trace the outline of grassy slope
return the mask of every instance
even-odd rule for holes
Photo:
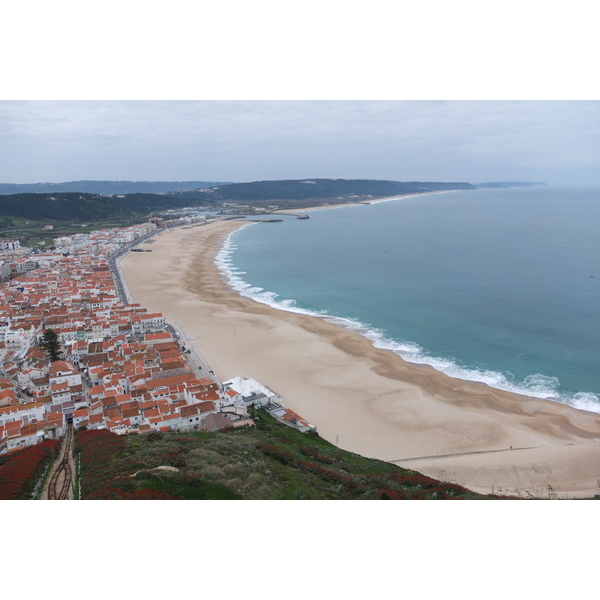
[[[194,499],[481,499],[489,498],[468,491],[456,485],[442,483],[382,461],[367,458],[339,449],[315,434],[304,434],[280,424],[264,411],[260,411],[256,427],[219,432],[152,433],[125,437],[125,448],[113,457],[112,467],[129,481],[122,484],[130,493],[133,489],[153,489],[173,498]],[[145,471],[164,465],[175,467],[180,471]],[[121,487],[118,481],[108,487]]]

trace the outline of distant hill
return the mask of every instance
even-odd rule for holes
[[[143,218],[152,213],[173,209],[182,208],[190,205],[188,200],[169,195],[149,194],[129,194],[121,196],[113,196],[83,193],[55,192],[51,194],[24,193],[0,196],[0,217],[14,217],[32,220],[65,221],[75,220],[80,222],[99,221],[116,218]]]
[[[90,222],[116,218],[141,218],[162,211],[187,207],[200,207],[210,209],[218,209],[228,202],[241,203],[257,207],[275,205],[281,208],[292,208],[296,209],[335,203],[353,202],[397,195],[449,190],[476,189],[472,184],[461,182],[448,183],[440,182],[401,182],[378,180],[315,179],[311,180],[282,180],[208,186],[208,182],[202,182],[203,188],[190,191],[176,191],[169,193],[126,193],[110,194],[54,191],[39,193],[21,193],[0,195],[0,217],[10,218],[14,217],[35,220],[73,221]],[[127,182],[97,182],[108,184],[118,184]],[[139,182],[147,185],[159,182]],[[179,182],[187,185],[193,182]]]
[[[496,188],[519,187],[545,186],[548,184],[541,182],[519,181],[504,181],[500,182],[491,182],[479,183],[475,184],[475,187],[480,188]]]
[[[305,179],[303,180],[284,180],[260,181],[222,185],[202,192],[215,201],[233,201],[249,203],[264,201],[274,202],[283,201],[332,200],[341,200],[350,201],[357,198],[364,199],[370,197],[386,197],[403,194],[421,193],[434,191],[476,189],[472,184],[464,182],[403,182],[383,180],[345,179]],[[197,192],[181,192],[176,195],[192,197],[197,197]]]
[[[70,192],[77,192],[93,194],[119,194],[144,193],[167,194],[171,192],[186,190],[193,190],[223,185],[229,182],[183,181],[168,182],[160,181],[108,181],[82,180],[59,183],[40,183],[26,184],[0,183],[0,194],[39,193]]]

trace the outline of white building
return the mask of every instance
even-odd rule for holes
[[[4,239],[0,240],[0,250],[16,250],[21,248],[20,242],[17,240],[7,239]]]
[[[246,406],[264,406],[269,403],[281,403],[283,399],[257,381],[251,378],[245,378],[237,376],[227,381],[223,382],[226,387],[237,392]]]
[[[42,402],[34,402],[36,401],[25,404],[19,404],[0,408],[0,426],[11,422],[20,421],[24,424],[43,421],[46,410],[46,405]]]
[[[77,386],[82,384],[82,380],[81,375],[72,363],[65,361],[54,361],[50,367],[49,382],[50,386],[62,383],[66,383],[70,386]]]

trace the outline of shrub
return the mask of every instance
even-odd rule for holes
[[[271,457],[285,465],[295,462],[294,456],[292,452],[286,449],[281,450],[272,445],[268,444],[260,443],[257,447],[267,456]]]
[[[76,431],[76,438],[77,448],[80,453],[80,468],[83,492],[83,499],[102,497],[110,498],[110,490],[118,489],[122,492],[127,489],[131,492],[134,485],[130,480],[128,474],[131,468],[131,462],[129,458],[118,462],[117,457],[126,449],[125,441],[119,436],[106,430]],[[120,495],[115,491],[115,499]]]
[[[57,440],[46,440],[36,445],[22,449],[9,456],[8,460],[0,466],[0,499],[27,499],[30,495],[43,470],[44,463],[58,452],[61,443]]]
[[[183,482],[189,485],[193,486],[198,487],[201,485],[202,481],[200,475],[196,474],[188,474],[183,478]]]
[[[299,452],[305,456],[324,463],[329,464],[333,464],[333,459],[328,456],[320,454],[314,447],[302,446],[298,448]]]
[[[186,461],[185,457],[183,453],[179,451],[171,452],[173,451],[166,451],[161,454],[160,459],[161,464],[178,468],[186,467]]]
[[[409,471],[408,473],[394,472],[389,475],[388,479],[400,485],[411,498],[416,499],[463,499],[468,490],[456,484],[442,482],[423,475],[417,472]]]

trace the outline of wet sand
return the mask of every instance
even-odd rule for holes
[[[356,333],[316,317],[277,310],[239,295],[225,284],[213,261],[227,235],[244,224],[237,221],[224,221],[166,231],[144,246],[153,252],[128,254],[120,263],[133,299],[152,311],[160,311],[182,327],[212,370],[223,380],[240,375],[254,378],[284,397],[285,404],[317,427],[320,435],[344,449],[397,464],[443,480],[458,483],[478,492],[543,497],[590,497],[597,493],[600,474],[600,414],[577,410],[561,404],[493,389],[485,385],[451,378],[425,365],[410,364],[391,352],[373,347],[370,341]]]

